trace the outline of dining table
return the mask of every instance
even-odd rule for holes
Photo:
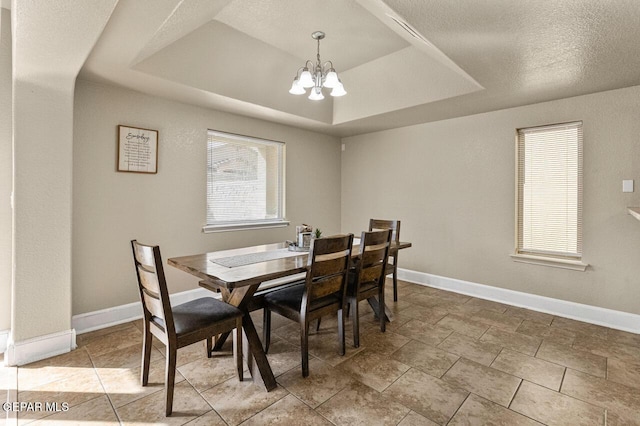
[[[308,251],[291,250],[288,242],[282,242],[241,248],[217,251],[193,255],[169,258],[168,264],[201,279],[200,286],[209,290],[221,293],[222,300],[244,311],[243,317],[244,355],[250,373],[255,383],[261,383],[267,391],[275,389],[277,384],[249,311],[249,306],[259,289],[267,285],[271,288],[287,285],[293,280],[303,279],[307,269]],[[394,253],[399,250],[411,247],[411,242],[392,242],[389,253]],[[355,261],[360,257],[359,239],[355,237],[351,257]],[[213,350],[220,350],[226,336],[217,340]],[[379,314],[377,301],[369,301],[373,309]],[[385,309],[388,320],[392,318],[391,310]]]

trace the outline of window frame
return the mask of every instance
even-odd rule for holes
[[[511,256],[513,261],[580,271],[585,271],[588,265],[582,261],[583,254],[582,245],[583,217],[583,149],[584,141],[582,121],[572,121],[568,122],[518,128],[515,133],[515,165],[516,169],[515,178],[515,250]],[[559,129],[568,126],[576,126],[579,130],[577,160],[577,198],[578,202],[577,209],[577,254],[572,254],[541,250],[526,250],[521,247],[522,223],[521,219],[524,215],[522,209],[523,205],[522,201],[521,174],[525,171],[519,166],[525,162],[521,157],[525,155],[521,150],[520,135],[524,132]]]
[[[202,229],[204,233],[223,232],[228,231],[273,228],[289,226],[290,222],[286,219],[285,199],[286,189],[285,171],[286,167],[286,145],[284,142],[214,130],[208,128],[207,135],[206,178],[207,185],[205,200],[205,224]],[[208,213],[210,200],[208,190],[209,179],[210,159],[208,152],[210,142],[212,137],[217,138],[221,141],[235,141],[259,145],[278,146],[278,154],[277,177],[279,182],[277,191],[278,217],[271,219],[243,220],[232,220],[209,223]]]

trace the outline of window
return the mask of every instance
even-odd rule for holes
[[[205,232],[240,229],[260,228],[289,225],[284,219],[284,169],[285,147],[283,143],[209,130],[208,134],[207,151],[207,224],[204,228]]]
[[[586,265],[581,262],[582,252],[582,122],[573,122],[518,130],[517,139],[517,241],[515,260],[539,263],[573,269],[585,269]]]

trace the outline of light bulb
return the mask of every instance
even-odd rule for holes
[[[334,97],[338,97],[343,96],[347,94],[346,90],[345,90],[343,85],[341,82],[337,82],[339,83],[334,87],[330,93],[330,95]]]
[[[304,69],[300,76],[299,83],[303,88],[310,88],[314,86],[314,82],[311,74],[308,68],[304,68]]]
[[[320,100],[324,99],[321,88],[317,86],[312,89],[310,94],[308,98],[311,100]]]
[[[337,74],[332,68],[326,75],[325,80],[323,84],[324,87],[330,88],[334,88],[339,82]]]
[[[304,88],[300,85],[299,80],[295,78],[289,91],[290,94],[299,95],[305,94],[306,92]]]

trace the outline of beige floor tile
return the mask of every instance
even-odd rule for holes
[[[487,324],[491,326],[509,331],[515,331],[519,327],[523,320],[519,318],[508,316],[498,312],[490,310],[481,310],[472,316],[471,318],[477,321],[477,322]]]
[[[573,346],[574,348],[584,350],[604,357],[615,358],[621,361],[640,363],[640,348],[622,343],[591,336],[579,335],[574,342]]]
[[[435,324],[439,327],[450,329],[458,333],[475,339],[480,337],[488,330],[490,326],[479,322],[470,318],[450,314]]]
[[[540,347],[535,357],[545,360],[596,376],[601,377],[606,377],[606,358],[586,351],[572,348],[567,346],[544,341]]]
[[[458,293],[447,291],[440,291],[438,292],[432,293],[433,296],[444,301],[451,302],[457,304],[465,304],[470,301],[473,297]]]
[[[517,352],[506,349],[504,349],[498,356],[491,365],[491,367],[559,392],[560,387],[565,371],[565,367],[540,359],[536,358]]]
[[[478,341],[457,333],[453,333],[438,346],[439,348],[452,353],[487,366],[490,365],[500,352],[502,348],[501,346],[490,343]]]
[[[568,425],[577,426],[585,425],[583,426],[604,425],[604,411],[603,409],[579,400],[531,383],[524,381],[520,387],[510,407],[510,409],[526,416],[537,420],[549,426],[564,426]]]
[[[427,307],[413,305],[410,308],[403,310],[403,314],[426,323],[432,324],[436,323],[446,316],[450,312],[444,309],[436,307],[432,308],[425,308]]]
[[[109,327],[93,331],[86,333],[76,335],[76,343],[78,347],[82,347],[93,341],[100,340],[104,339],[107,335],[119,332],[126,331],[131,328],[134,327],[140,331],[142,331],[142,320],[139,320],[139,326],[137,321],[129,322]],[[140,332],[140,337],[142,334]]]
[[[23,402],[45,402],[61,404],[66,402],[69,407],[73,407],[100,396],[104,394],[102,386],[93,368],[89,369],[83,368],[81,372],[70,377],[45,384],[36,388],[30,390],[18,392],[18,401]],[[52,414],[44,410],[26,411],[18,412],[18,419],[22,421],[26,419],[38,419]]]
[[[216,412],[212,410],[197,418],[185,424],[187,426],[228,426],[224,421]]]
[[[451,300],[443,298],[430,294],[419,293],[411,295],[411,302],[415,305],[420,306],[426,308],[436,308],[445,309],[450,306],[455,305],[463,304],[466,300],[459,302],[455,302]]]
[[[466,305],[479,308],[482,310],[487,310],[496,312],[501,314],[505,312],[509,306],[501,303],[483,299],[476,298],[472,298],[464,304]]]
[[[284,373],[294,369],[300,372],[301,358],[301,351],[300,346],[296,346],[276,337],[272,337],[269,350],[267,357],[270,366],[275,377],[277,377]]]
[[[361,333],[360,340],[360,345],[367,349],[368,351],[377,353],[383,355],[388,355],[407,344],[411,339],[400,334],[389,331],[383,333],[378,329],[373,328]]]
[[[583,334],[594,337],[606,338],[608,333],[608,329],[599,325],[591,324],[567,318],[559,317],[556,316],[552,322],[551,327],[560,328],[574,332],[574,333]]]
[[[565,329],[549,326],[539,322],[528,320],[524,320],[522,324],[516,329],[516,332],[535,337],[539,337],[546,341],[558,344],[562,344],[570,346],[572,345],[576,337],[576,333]]]
[[[479,340],[483,342],[491,343],[520,352],[527,355],[534,356],[542,341],[541,338],[529,336],[523,334],[500,329],[501,328],[491,327]]]
[[[520,378],[514,376],[480,364],[462,358],[443,376],[443,380],[452,385],[466,390],[483,397],[503,406],[507,407],[521,382]]]
[[[482,426],[486,425],[503,426],[541,426],[541,423],[535,421],[529,418],[501,406],[495,403],[476,395],[470,394],[453,418],[448,424],[448,426]]]
[[[93,365],[87,351],[82,347],[71,352],[22,366],[17,368],[19,390],[29,390],[43,385],[50,382],[68,378],[74,375],[83,373],[88,369],[92,369]]]
[[[562,393],[607,409],[622,416],[631,418],[637,417],[640,412],[640,394],[637,389],[604,379],[596,377],[577,371],[568,368],[561,388]]]
[[[356,383],[347,387],[318,407],[316,411],[337,426],[372,426],[397,424],[410,412],[408,408],[388,398],[376,391],[360,383]]]
[[[411,410],[402,420],[397,426],[437,426],[438,424],[417,413]]]
[[[118,408],[116,410],[123,425],[159,424],[164,425],[181,425],[197,418],[212,410],[209,405],[188,383],[183,381],[175,386],[173,404],[173,414],[169,417],[165,417],[166,400],[164,392],[157,392]]]
[[[338,350],[339,346],[336,332],[331,334],[317,335],[310,336],[309,341],[309,353],[314,356],[321,359],[333,366],[337,365],[352,357],[362,351],[364,347],[355,348],[346,342],[349,342],[348,335],[344,336],[346,340],[345,345],[346,355],[340,355]]]
[[[57,413],[30,424],[33,425],[61,425],[68,426],[72,425],[89,424],[93,426],[119,425],[120,423],[113,408],[105,394],[96,398],[70,408],[69,410]]]
[[[142,343],[142,332],[136,327],[130,323],[127,327],[116,332],[110,333],[95,339],[91,339],[83,346],[92,357],[98,356],[111,351],[118,350],[134,345],[140,348]]]
[[[614,342],[625,344],[633,346],[640,348],[640,334],[637,334],[619,330],[609,329],[607,335],[607,340]]]
[[[384,390],[410,368],[410,366],[389,358],[389,357],[365,350],[340,365],[340,369],[350,374],[356,379],[368,386],[380,392]]]
[[[202,393],[202,397],[207,401],[224,420],[228,424],[233,426],[241,423],[287,395],[289,394],[285,389],[280,386],[270,392],[266,392],[264,388],[255,384],[251,381],[247,381],[239,382],[235,379],[231,379],[212,388]]]
[[[607,379],[611,381],[623,384],[632,387],[640,389],[640,363],[629,362],[621,361],[615,358],[607,358]]]
[[[447,328],[439,327],[417,320],[412,319],[397,330],[397,333],[409,338],[434,346],[439,344],[454,332]]]
[[[528,320],[537,322],[545,325],[550,326],[552,322],[554,317],[553,315],[513,306],[508,306],[507,310],[504,313],[505,315],[510,316],[524,320]]]
[[[225,381],[231,378],[237,377],[235,358],[231,354],[225,357],[203,358],[181,366],[177,369],[198,392],[201,392]]]
[[[415,341],[412,341],[407,344],[392,354],[392,358],[400,362],[418,369],[426,373],[440,378],[459,358],[458,356],[432,346]]]
[[[138,367],[141,365],[142,347],[143,346],[134,345],[102,354],[97,356],[91,357],[93,364],[96,368],[127,368]],[[154,347],[151,352],[151,362],[161,359],[164,359],[162,354]]]
[[[277,382],[289,392],[294,395],[312,408],[315,408],[329,399],[350,384],[354,383],[354,380],[350,374],[344,374],[339,370],[334,368],[318,359],[310,359],[310,370],[311,374],[306,378],[302,377],[300,369],[293,369],[282,375],[277,378]]]
[[[392,322],[386,322],[386,331],[397,332],[399,328],[403,326],[413,318],[407,315],[405,310],[394,314]],[[371,330],[375,329],[379,330],[379,320],[371,314],[367,315],[360,315],[360,331],[361,333],[366,330]],[[346,331],[351,332],[351,326],[348,326]],[[348,341],[352,342],[352,336],[349,341],[349,334],[347,334]],[[347,324],[351,321],[347,318]]]
[[[104,368],[96,369],[104,389],[107,393],[113,405],[117,408],[156,392],[164,391],[165,387],[165,364],[164,360],[158,360],[150,363],[150,372],[148,385],[143,387],[141,384],[141,367],[129,368]],[[177,370],[175,380],[176,385],[185,379]]]
[[[405,406],[435,422],[441,424],[445,424],[452,417],[468,395],[467,391],[452,385],[442,380],[422,372],[416,369],[411,369],[384,391],[382,395],[386,395]]]
[[[620,414],[610,411],[606,411],[606,426],[640,426],[640,417],[637,413],[633,414],[620,415]]]
[[[306,425],[313,426],[330,426],[333,424],[295,397],[290,394],[281,399],[241,424],[244,426],[281,425],[283,426],[298,425],[302,426]]]

